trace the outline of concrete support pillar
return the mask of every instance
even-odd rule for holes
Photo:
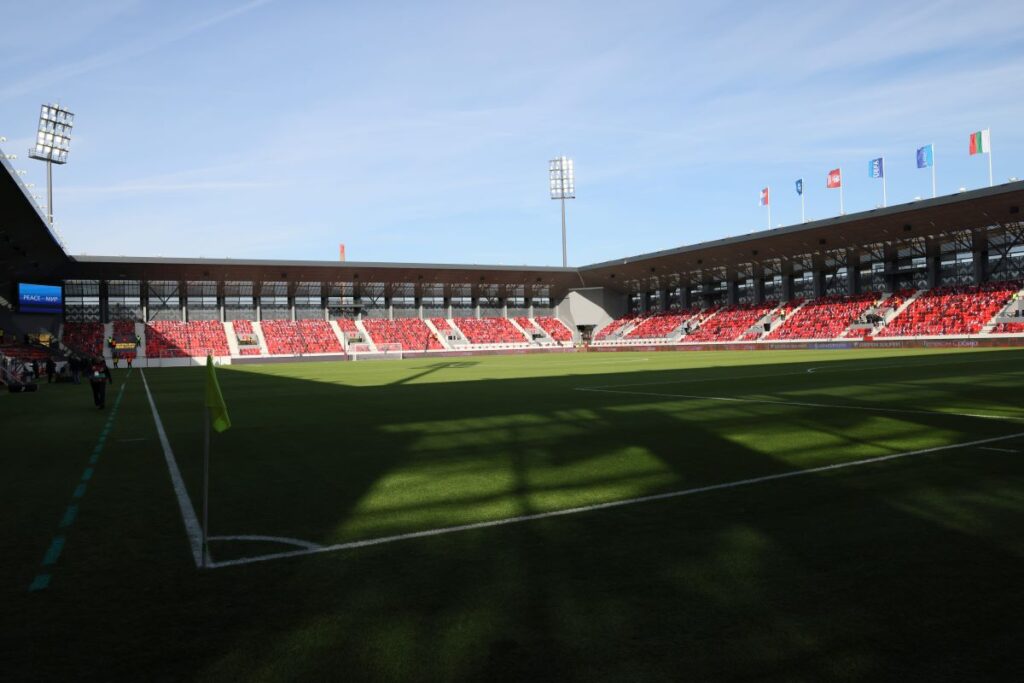
[[[727,302],[729,306],[734,306],[738,304],[738,292],[739,288],[737,279],[734,277],[726,281]]]
[[[794,276],[791,267],[784,266],[781,278],[781,298],[782,302],[790,302],[794,297]]]
[[[691,300],[689,288],[689,283],[684,283],[680,285],[679,296],[680,307],[685,310],[691,308]]]
[[[471,303],[473,310],[475,319],[481,319],[481,309],[479,297],[471,297]]]
[[[451,296],[443,296],[443,306],[445,313],[445,317],[449,319],[453,317],[452,309]]]
[[[528,296],[525,300],[525,304],[528,311],[528,317],[532,318],[534,317],[533,298]]]
[[[110,322],[109,313],[109,293],[108,282],[105,280],[99,280],[100,322],[105,323]]]
[[[826,272],[818,267],[813,272],[813,294],[815,298],[823,296],[826,288]]]
[[[393,298],[390,296],[384,296],[384,303],[386,315],[386,320],[393,320],[394,318]]]
[[[941,243],[930,240],[926,245],[926,267],[927,287],[934,288],[938,286],[941,279],[941,252],[940,254]]]
[[[502,317],[508,318],[508,313],[507,298],[503,298],[499,301],[501,301],[502,313]]]
[[[765,302],[764,283],[764,273],[763,268],[755,268],[754,271],[752,285],[752,297],[754,305],[759,305]]]
[[[293,322],[297,321],[296,320],[296,313],[295,296],[287,296],[288,304],[290,315],[289,319]]]
[[[846,293],[850,296],[860,293],[860,253],[855,250],[850,250],[847,255],[847,284]]]
[[[647,290],[642,290],[639,294],[639,310],[641,314],[646,314],[648,310],[648,294]]]
[[[893,292],[899,289],[898,274],[898,259],[896,250],[890,247],[887,247],[884,254],[884,269],[886,285],[888,291]]]
[[[225,305],[223,296],[218,296],[217,299],[218,314],[219,320],[222,323],[226,322],[225,315]]]
[[[988,275],[987,260],[988,262],[988,242],[986,233],[979,231],[973,234],[972,246],[973,264],[973,278],[976,285],[984,283],[987,279]]]

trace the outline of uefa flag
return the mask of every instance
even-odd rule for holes
[[[761,190],[760,197],[760,206],[770,206],[769,188],[766,187]]]
[[[207,376],[205,390],[205,407],[209,410],[212,427],[218,432],[223,432],[231,427],[231,422],[224,399],[219,386],[212,357],[207,355]]]
[[[924,168],[933,166],[934,162],[933,144],[929,144],[920,148],[918,148],[916,154],[917,168]]]
[[[870,161],[869,164],[869,177],[875,179],[884,177],[884,163],[883,158],[878,158]]]
[[[795,187],[797,195],[803,195],[803,182],[802,178],[795,181]]]
[[[828,173],[826,187],[829,189],[842,188],[841,170],[837,168],[832,170]]]

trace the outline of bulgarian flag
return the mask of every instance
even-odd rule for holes
[[[987,129],[975,132],[970,135],[969,148],[969,154],[972,155],[990,153],[990,130]]]

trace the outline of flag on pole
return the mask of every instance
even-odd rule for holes
[[[869,177],[875,179],[884,178],[884,163],[883,158],[878,158],[870,161],[869,164]]]
[[[933,166],[934,162],[934,152],[932,143],[918,149],[916,153],[917,168],[924,168]]]
[[[975,132],[970,135],[969,148],[969,154],[972,155],[990,153],[991,149],[990,138],[990,130],[987,129]]]
[[[795,189],[797,194],[801,196],[803,195],[803,182],[802,178],[795,181]]]
[[[205,391],[205,406],[209,411],[213,428],[218,432],[223,432],[231,427],[231,422],[223,396],[218,382],[212,357],[208,354],[207,361],[207,375]]]
[[[841,171],[842,170],[837,168],[830,171],[827,176],[827,182],[826,187],[829,189],[842,188]]]
[[[760,197],[760,206],[770,206],[769,188],[767,187],[761,190]]]

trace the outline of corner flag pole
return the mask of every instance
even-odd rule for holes
[[[209,408],[204,408],[203,414],[204,424],[204,442],[203,475],[202,546],[202,567],[208,567],[208,509],[209,487],[209,464],[210,442],[210,429],[211,417]]]

